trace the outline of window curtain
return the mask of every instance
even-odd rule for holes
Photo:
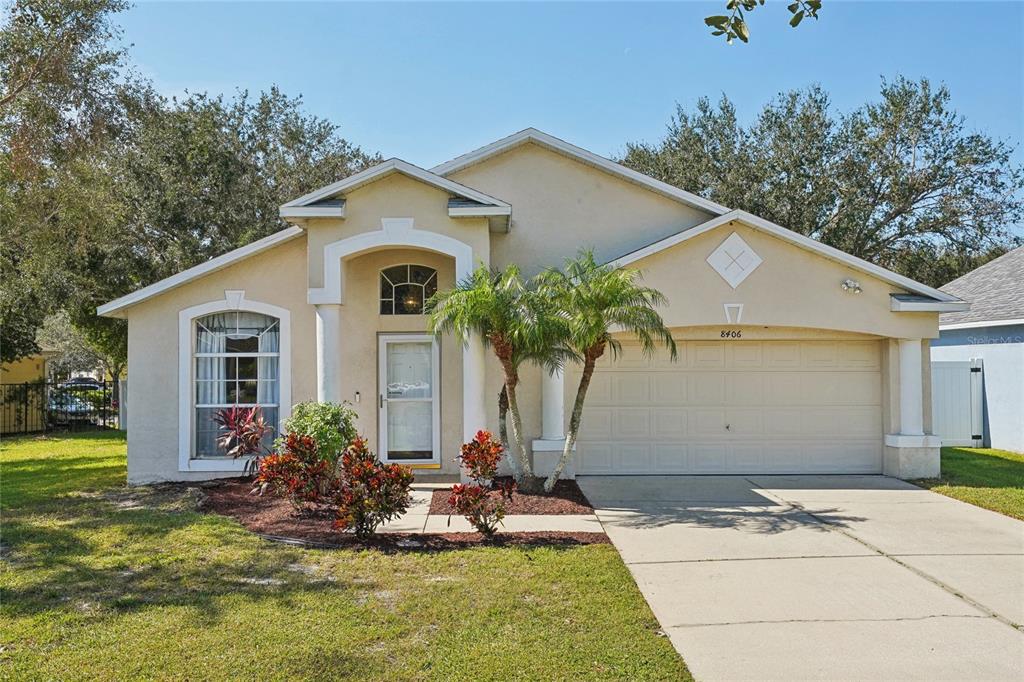
[[[196,404],[224,404],[227,399],[227,362],[235,360],[223,357],[197,357],[195,361],[196,365]],[[223,313],[206,316],[196,321],[196,353],[224,353],[226,349],[226,330],[235,326],[235,313]],[[196,447],[195,451],[198,456],[215,456],[219,454],[216,442],[220,428],[212,419],[219,408],[207,408],[197,407],[196,412],[195,434],[196,440]]]
[[[277,405],[279,401],[279,357],[259,357],[258,362],[258,402],[262,405]],[[259,353],[280,353],[280,325],[276,320],[270,327],[260,335],[258,349]]]

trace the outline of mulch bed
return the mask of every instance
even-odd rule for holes
[[[287,500],[267,495],[251,495],[252,483],[247,479],[222,479],[216,483],[203,485],[205,497],[200,507],[203,511],[233,517],[249,530],[269,540],[305,547],[332,548],[374,548],[386,551],[431,551],[457,549],[481,545],[500,546],[573,546],[610,543],[605,533],[572,532],[500,532],[490,542],[478,533],[415,534],[411,533],[378,534],[363,543],[350,533],[341,532],[333,528],[334,515],[326,509],[308,514],[299,514]]]
[[[506,515],[519,515],[542,514],[547,515],[594,514],[593,508],[574,480],[558,480],[551,494],[527,494],[517,490],[506,507]],[[430,514],[447,515],[454,512],[447,502],[450,494],[449,489],[435,490],[431,498]],[[495,483],[499,485],[509,479],[499,477]]]

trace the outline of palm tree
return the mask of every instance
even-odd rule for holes
[[[651,356],[659,342],[669,349],[672,360],[676,360],[677,350],[674,340],[655,308],[668,302],[659,291],[639,284],[641,274],[638,270],[620,269],[596,263],[592,252],[584,251],[577,258],[567,260],[564,271],[549,269],[537,277],[538,294],[558,309],[564,322],[562,342],[567,352],[582,362],[582,371],[561,458],[544,484],[545,492],[552,491],[574,448],[579,431],[585,399],[598,360],[610,348],[615,357],[621,352],[621,343],[612,335],[614,331],[631,332],[639,341],[644,355]]]
[[[525,446],[517,394],[520,366],[528,360],[546,367],[550,372],[560,367],[565,358],[565,350],[557,341],[565,336],[565,319],[555,314],[550,301],[544,299],[524,282],[517,267],[511,264],[502,271],[496,271],[482,265],[452,289],[437,293],[427,301],[425,308],[432,333],[452,333],[465,344],[476,333],[491,348],[502,367],[504,383],[499,399],[499,437],[509,450],[506,415],[511,415],[511,434],[515,449],[509,460],[517,484],[525,490],[537,489],[539,481],[535,479]]]

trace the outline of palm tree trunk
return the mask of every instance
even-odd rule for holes
[[[507,423],[507,417],[509,409],[509,403],[507,390],[504,384],[499,394],[498,403],[499,410],[498,415],[499,435],[500,441],[506,453],[512,453],[509,445]],[[512,471],[513,478],[518,481],[521,477],[520,470],[516,456],[510,456],[506,458]]]
[[[527,491],[534,490],[536,484],[523,438],[522,431],[522,424],[518,405],[516,387],[513,382],[506,382],[506,388],[509,404],[511,433],[519,458],[520,474],[516,481],[521,488]]]
[[[605,352],[603,343],[598,350],[592,349],[585,354],[584,364],[571,415],[562,454],[557,464],[544,483],[544,491],[548,493],[552,492],[573,451],[578,435],[586,396],[596,365],[596,361]]]

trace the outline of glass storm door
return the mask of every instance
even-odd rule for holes
[[[386,335],[379,338],[379,376],[380,394],[379,399],[380,459],[384,461],[410,464],[423,463],[439,463],[440,448],[438,379],[439,375],[438,350],[434,337],[429,335]]]

